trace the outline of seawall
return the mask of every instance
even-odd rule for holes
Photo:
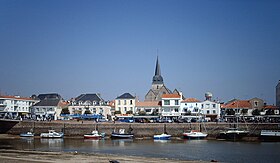
[[[207,131],[209,137],[216,137],[220,131],[224,130],[227,128],[237,125],[233,123],[97,123],[86,121],[85,122],[67,121],[40,122],[36,121],[6,121],[0,120],[0,133],[5,134],[9,134],[18,135],[21,133],[29,131],[32,129],[36,136],[43,132],[47,132],[49,129],[53,129],[57,131],[64,131],[65,136],[82,136],[87,133],[89,133],[96,128],[100,132],[104,132],[109,136],[113,130],[122,128],[127,129],[132,128],[134,133],[135,137],[150,137],[156,134],[161,134],[165,131],[173,136],[182,136],[182,133],[191,130],[189,129],[198,130],[201,128],[202,131]],[[280,123],[243,123],[238,125],[240,129],[249,129],[251,137],[258,136],[263,129],[270,130],[276,130],[280,129]]]

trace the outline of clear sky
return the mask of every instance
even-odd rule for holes
[[[274,0],[178,0],[103,0],[99,1],[93,0],[0,0],[0,90],[1,94],[28,96],[33,94],[57,92],[67,99],[78,96],[83,93],[100,93],[105,100],[112,100],[123,93],[128,92],[137,96],[142,100],[151,87],[152,79],[154,73],[157,54],[157,49],[164,83],[171,90],[178,89],[187,97],[192,97],[203,100],[205,91],[211,91],[216,99],[227,101],[234,98],[245,99],[256,97],[262,98],[269,104],[275,104],[275,87],[280,79],[280,0]]]

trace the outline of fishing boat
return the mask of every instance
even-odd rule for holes
[[[261,130],[261,132],[260,137],[261,141],[280,141],[280,131],[278,130]]]
[[[49,130],[49,132],[47,133],[42,133],[39,135],[43,138],[61,138],[65,135],[64,134],[63,132],[55,132],[55,130]]]
[[[111,137],[113,139],[122,139],[133,138],[134,136],[135,135],[130,132],[132,131],[130,131],[126,133],[125,130],[126,129],[119,129],[119,131],[115,131],[115,130],[112,132]]]
[[[34,133],[33,133],[29,131],[30,132],[25,133],[21,133],[20,136],[21,137],[34,137]]]
[[[218,139],[233,140],[233,141],[242,140],[242,138],[247,136],[249,133],[249,131],[243,130],[241,130],[237,128],[228,128],[227,130],[223,131],[221,131],[218,137]]]
[[[99,134],[97,130],[93,130],[95,131],[91,131],[93,132],[89,134],[85,134],[84,137],[86,139],[100,139],[104,136],[101,134]]]
[[[171,137],[172,136],[167,134],[167,133],[163,133],[159,135],[155,135],[153,136],[154,140],[169,140]]]
[[[189,131],[191,132],[187,132],[183,133],[183,137],[189,139],[201,139],[206,138],[208,134],[200,132],[201,131],[193,130]]]

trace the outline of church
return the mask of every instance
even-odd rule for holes
[[[160,101],[161,99],[162,94],[180,94],[178,90],[176,88],[173,92],[164,85],[163,78],[161,75],[159,60],[157,56],[156,64],[155,73],[153,77],[152,83],[152,87],[145,96],[145,101]]]

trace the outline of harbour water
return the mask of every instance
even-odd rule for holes
[[[216,160],[220,162],[263,162],[279,162],[280,158],[279,151],[280,153],[280,143],[276,142],[234,142],[211,140],[170,140],[164,141],[156,140],[137,140],[133,139],[123,140],[113,140],[109,139],[99,140],[87,140],[80,138],[49,139],[36,138],[15,138],[11,139],[0,139],[0,149],[13,149],[26,150],[49,151],[59,151],[72,152],[76,151],[80,153],[97,153],[110,154],[125,155],[151,157],[168,158],[183,160],[200,160],[205,161]]]

